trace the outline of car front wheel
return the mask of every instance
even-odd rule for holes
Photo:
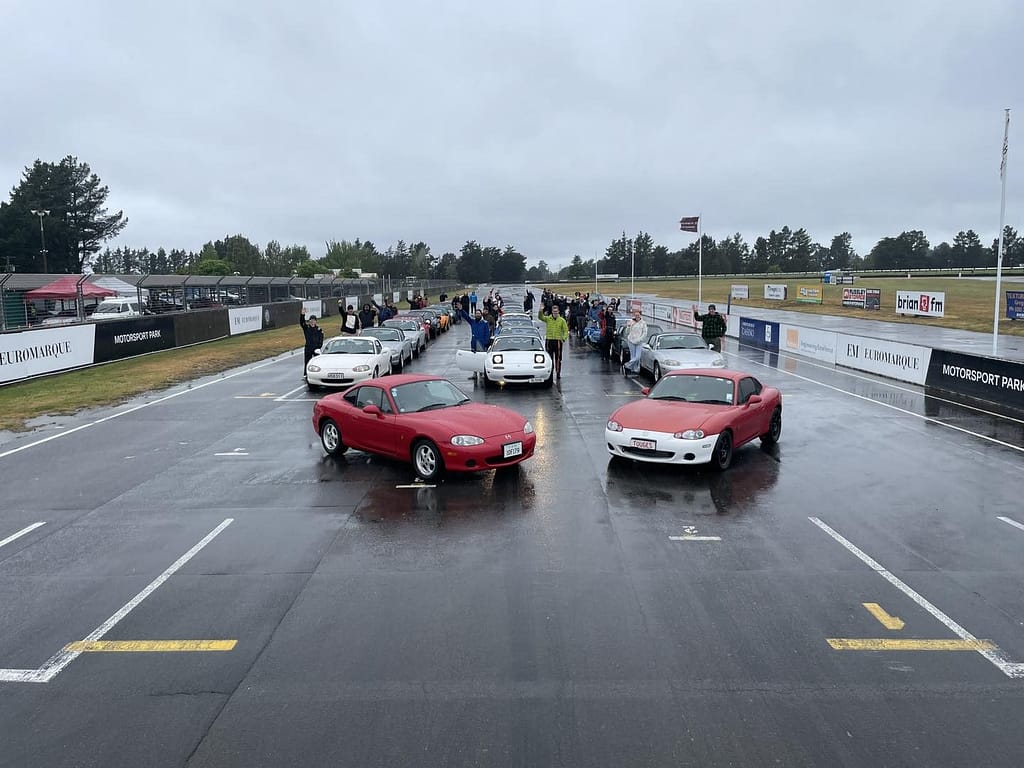
[[[443,472],[443,461],[437,447],[432,441],[423,439],[417,442],[413,447],[412,454],[414,471],[419,478],[425,482],[430,482],[439,478]]]
[[[320,432],[321,443],[323,448],[328,455],[335,456],[343,454],[347,449],[342,440],[340,430],[336,422],[332,419],[327,418],[321,423]]]
[[[730,432],[723,432],[719,437],[714,449],[711,462],[712,468],[718,471],[724,471],[730,466],[733,455],[733,441]]]

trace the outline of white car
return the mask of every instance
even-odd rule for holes
[[[459,350],[455,356],[458,369],[483,374],[485,386],[522,383],[539,384],[549,387],[553,385],[553,364],[542,339],[537,334],[522,333],[518,334],[504,334],[494,339],[487,351],[483,353]]]
[[[109,319],[124,319],[134,317],[141,317],[143,313],[143,307],[137,298],[112,297],[103,300],[91,315],[89,319],[95,321]]]
[[[420,322],[412,319],[393,318],[385,321],[381,327],[390,328],[396,328],[403,331],[404,335],[412,340],[413,344],[413,353],[414,357],[418,357],[421,353],[426,351],[428,338],[427,333]]]
[[[347,387],[357,382],[392,373],[390,350],[384,347],[380,340],[370,337],[337,336],[327,340],[321,349],[316,350],[306,369],[307,386],[310,391],[314,391],[323,386],[340,387]]]
[[[724,368],[725,362],[721,353],[714,351],[702,337],[694,333],[678,332],[666,332],[651,337],[641,348],[640,369],[650,372],[655,381],[660,380],[663,375],[669,371],[699,368]]]
[[[405,334],[403,330],[397,328],[381,327],[363,328],[359,335],[365,337],[372,337],[377,339],[390,351],[392,369],[401,372],[407,362],[411,362],[413,358],[413,343]]]

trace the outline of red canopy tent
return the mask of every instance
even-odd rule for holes
[[[79,297],[79,281],[82,277],[78,275],[67,275],[39,288],[28,291],[23,295],[26,300],[38,299],[53,299],[74,300]],[[85,280],[80,286],[82,298],[101,298],[116,295],[116,291],[95,284]]]

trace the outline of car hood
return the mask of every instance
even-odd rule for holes
[[[314,357],[310,362],[319,366],[324,370],[350,370],[360,365],[373,365],[379,362],[377,355],[367,354],[323,354]]]
[[[661,360],[669,359],[678,361],[681,365],[687,365],[697,367],[710,367],[713,362],[722,358],[719,353],[709,349],[666,349],[662,350],[655,350],[655,358]]]
[[[476,435],[485,438],[497,437],[522,431],[527,419],[518,413],[496,406],[470,402],[464,405],[406,415],[411,420],[423,420],[432,425],[431,431],[442,428],[448,431],[451,435],[460,434]]]
[[[687,403],[676,401],[664,401],[645,399],[624,406],[616,411],[610,419],[616,421],[625,428],[651,431],[672,432],[703,428],[708,421],[727,412],[730,406]]]

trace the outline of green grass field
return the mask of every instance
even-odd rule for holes
[[[810,314],[825,314],[895,322],[904,322],[992,333],[995,281],[964,278],[922,277],[906,278],[859,278],[853,287],[881,289],[882,308],[878,312],[842,307],[842,285],[824,285],[815,280],[788,280],[782,275],[773,279],[725,278],[704,278],[702,287],[703,299],[717,304],[721,312],[727,306],[731,284],[748,284],[750,299],[733,300],[732,313],[745,306],[798,311]],[[943,291],[946,295],[945,318],[918,318],[895,314],[895,299],[897,290],[924,291]],[[697,279],[656,281],[640,281],[635,284],[637,294],[652,294],[664,298],[696,300],[698,290]],[[1000,300],[1000,333],[1024,336],[1024,321],[1012,321],[1005,318],[1005,290],[1024,290],[1024,278],[1016,276],[1003,281]],[[801,303],[794,299],[799,284],[820,287],[824,290],[822,305]],[[625,279],[618,282],[602,281],[598,283],[599,292],[610,296],[625,296],[629,294],[630,281]],[[562,294],[571,294],[578,290],[594,292],[593,280],[586,282],[549,284],[545,287]],[[763,287],[766,283],[787,285],[789,298],[785,301],[767,301],[763,299]]]

